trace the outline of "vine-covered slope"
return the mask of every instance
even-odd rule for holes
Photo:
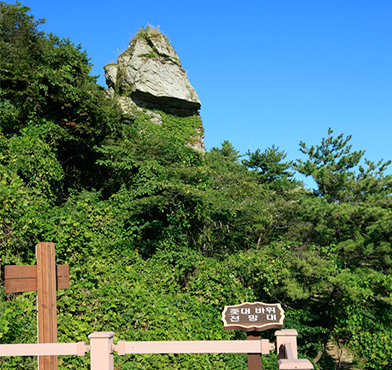
[[[228,141],[204,154],[190,147],[193,139],[202,133],[200,115],[187,113],[177,106],[142,105],[140,101],[126,111],[117,97],[108,100],[106,91],[97,85],[86,53],[69,41],[38,31],[42,21],[34,19],[27,7],[0,2],[0,23],[0,204],[0,260],[1,266],[0,343],[36,343],[36,293],[4,294],[4,266],[8,264],[35,264],[34,247],[39,241],[55,242],[58,264],[70,264],[71,289],[58,291],[58,339],[62,342],[85,341],[93,331],[115,331],[115,339],[142,340],[245,339],[243,331],[224,331],[220,316],[224,306],[250,301],[281,303],[286,313],[285,328],[297,329],[300,355],[313,361],[316,369],[330,369],[335,366],[324,349],[331,342],[348,348],[354,357],[354,368],[379,369],[391,367],[392,261],[392,239],[391,177],[384,174],[388,163],[362,162],[363,152],[351,151],[350,136],[336,135],[330,129],[320,144],[299,143],[308,160],[293,163],[285,161],[285,153],[275,146],[242,155]],[[117,369],[247,369],[246,355],[116,356],[115,365]],[[36,358],[0,358],[1,369],[36,369]],[[60,369],[88,369],[87,358],[64,356],[59,359]],[[315,179],[316,191],[307,190],[293,176],[296,171]],[[266,369],[277,369],[276,355],[262,357]],[[261,334],[273,340],[273,330]]]

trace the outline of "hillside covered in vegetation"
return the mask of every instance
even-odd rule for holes
[[[58,291],[58,338],[60,342],[85,341],[93,331],[115,331],[115,340],[156,340],[245,339],[245,332],[223,330],[221,315],[224,306],[254,301],[282,304],[286,315],[285,328],[297,329],[300,355],[314,361],[315,369],[330,369],[334,367],[325,351],[327,343],[349,348],[354,357],[354,368],[373,369],[392,369],[392,204],[391,200],[392,178],[384,173],[390,162],[373,163],[365,160],[363,151],[353,151],[349,144],[350,137],[329,130],[319,143],[298,143],[307,160],[287,163],[285,152],[276,147],[259,149],[242,155],[223,137],[221,146],[204,153],[191,147],[188,140],[201,133],[201,116],[161,109],[162,125],[147,123],[148,108],[124,113],[117,99],[107,99],[107,93],[90,74],[91,66],[86,52],[68,40],[39,30],[44,21],[33,18],[28,7],[0,2],[0,289],[0,343],[34,343],[36,339],[36,293],[4,294],[4,264],[35,264],[35,245],[39,242],[55,242],[58,264],[70,264],[71,289]],[[116,358],[117,369],[247,369],[246,355],[216,355],[141,355]],[[36,358],[1,358],[1,369],[34,369]],[[60,369],[87,369],[87,358],[64,357],[59,359]],[[317,185],[316,191],[307,190],[294,177],[295,172],[312,177]],[[270,355],[263,358],[266,369],[277,369],[276,356]],[[274,340],[272,330],[261,334]]]

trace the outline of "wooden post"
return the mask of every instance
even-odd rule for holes
[[[262,358],[261,354],[249,354],[247,355],[248,363],[248,370],[262,370]],[[256,340],[261,341],[261,336],[259,332],[254,331],[252,332],[247,332],[247,340]]]
[[[55,252],[54,243],[40,243],[36,245],[37,267],[37,285],[38,307],[38,343],[57,343],[57,317],[56,294],[56,275]],[[39,370],[57,370],[58,366],[58,360],[57,356],[39,356]]]
[[[37,291],[38,301],[38,343],[57,343],[57,318],[56,295],[56,289],[69,289],[69,265],[55,265],[55,248],[53,243],[39,243],[36,247],[37,265],[11,265],[5,266],[5,293],[11,293]],[[58,364],[57,356],[39,356],[39,370],[57,370]]]

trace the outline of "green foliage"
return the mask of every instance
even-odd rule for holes
[[[152,112],[145,110],[141,111],[135,108],[131,108],[129,114],[125,117],[125,121],[129,124],[130,122],[134,128],[140,131],[161,137],[169,140],[174,138],[180,140],[189,145],[193,145],[202,136],[203,130],[202,122],[200,116],[197,114],[190,114],[186,110],[185,112],[168,109],[164,110],[158,109],[153,109],[153,113],[160,116],[161,124],[151,124]]]
[[[45,220],[43,216],[50,205],[44,199],[26,187],[22,179],[17,175],[5,167],[0,164],[0,254],[1,264],[9,264],[25,262],[30,260],[34,252],[29,240],[34,240],[38,242],[36,238],[40,229],[45,227]]]
[[[158,56],[158,54],[157,53],[153,51],[154,52],[142,54],[137,55],[139,56],[137,57],[153,58],[157,58]]]
[[[135,36],[136,40],[138,38],[142,38],[147,40],[151,38],[152,37],[157,36],[161,34],[161,31],[159,30],[159,26],[157,27],[149,24],[146,26],[142,26],[137,32]]]
[[[104,98],[104,91],[96,82],[96,77],[89,75],[91,68],[86,52],[82,51],[80,46],[76,46],[68,39],[61,40],[52,34],[46,35],[37,29],[45,20],[35,20],[33,16],[28,15],[29,8],[19,4],[13,5],[1,2],[0,25],[1,41],[2,57],[0,61],[0,72],[2,79],[0,94],[1,98],[0,111],[0,125],[3,135],[8,138],[15,134],[20,135],[21,131],[32,124],[39,125],[44,121],[51,122],[56,126],[56,135],[52,136],[52,145],[62,148],[56,154],[65,174],[65,191],[68,187],[89,186],[99,183],[100,176],[99,169],[95,167],[96,155],[91,149],[107,136],[120,116],[116,108],[110,100]]]
[[[365,151],[351,151],[351,145],[347,145],[351,138],[351,135],[343,139],[343,133],[336,138],[332,136],[333,131],[329,129],[327,138],[323,138],[321,145],[314,147],[307,148],[304,142],[300,142],[301,152],[310,156],[307,161],[298,160],[295,167],[298,171],[306,176],[312,176],[318,186],[315,192],[316,195],[324,197],[330,202],[352,202],[356,203],[365,199],[370,196],[390,196],[392,188],[392,178],[390,175],[384,176],[384,172],[391,161],[383,163],[383,159],[376,164],[367,160],[365,162],[367,169],[359,164],[361,159]],[[355,169],[358,165],[359,174],[355,174]]]
[[[285,158],[287,156],[284,151],[280,152],[278,146],[276,149],[274,145],[270,148],[266,149],[262,154],[259,148],[254,152],[249,151],[245,154],[249,157],[249,160],[243,159],[242,164],[251,169],[257,172],[260,183],[266,183],[274,190],[294,188],[301,184],[294,180],[293,177],[294,173],[289,171],[293,164],[292,162],[282,162]]]
[[[239,151],[235,150],[232,144],[227,140],[225,140],[222,144],[221,142],[222,147],[221,148],[213,147],[211,150],[211,155],[219,154],[225,158],[227,160],[231,162],[238,162],[239,158],[243,156],[244,155],[239,155]]]
[[[0,163],[7,167],[7,169],[18,175],[22,179],[28,188],[33,190],[38,195],[44,195],[50,198],[55,194],[60,192],[60,184],[63,178],[63,172],[57,161],[55,152],[45,140],[44,130],[44,126],[39,127],[30,127],[23,129],[20,136],[14,136],[7,140],[5,137],[0,137]]]
[[[298,171],[315,179],[318,187],[315,192],[308,191],[292,178],[291,162],[285,162],[285,153],[274,147],[247,153],[249,159],[244,159],[229,141],[203,155],[189,147],[203,135],[200,116],[170,109],[134,110],[122,118],[89,74],[90,66],[87,54],[67,40],[60,40],[37,29],[44,22],[28,15],[29,9],[19,4],[11,5],[1,2],[0,25],[2,54],[0,60],[0,72],[4,77],[0,91],[0,261],[2,267],[7,264],[35,264],[34,245],[45,240],[55,242],[58,263],[70,265],[71,289],[58,292],[58,339],[63,342],[84,341],[92,331],[115,331],[115,339],[138,340],[246,339],[242,331],[223,331],[220,315],[224,305],[253,301],[281,302],[286,314],[286,328],[298,329],[300,357],[318,358],[329,341],[348,347],[355,357],[356,367],[366,369],[390,368],[391,364],[392,256],[391,177],[384,174],[389,163],[365,161],[366,169],[360,165],[364,151],[352,152],[348,143],[351,137],[332,137],[332,129],[319,145],[308,148],[301,142],[301,150],[310,157],[294,165]],[[35,293],[6,295],[0,279],[0,343],[36,342]],[[246,355],[141,355],[116,357],[116,367],[124,369],[147,368],[246,369]],[[35,368],[36,359],[0,359],[0,367],[10,369]],[[88,357],[60,357],[60,368],[88,368]],[[276,354],[263,357],[265,368],[277,369]],[[333,366],[324,354],[314,368],[329,369]],[[151,113],[160,114],[162,124],[151,124]],[[273,331],[262,333],[273,342]]]
[[[5,302],[0,302],[0,343],[36,343],[37,328],[36,301],[35,293],[25,293],[14,298],[16,300]],[[37,357],[2,357],[0,360],[0,369],[30,369],[32,370],[37,368]],[[4,292],[1,293],[1,298],[6,299]]]
[[[163,184],[176,182],[182,183],[181,177],[189,172],[188,168],[195,167],[201,164],[201,154],[186,146],[183,140],[172,137],[166,138],[148,130],[141,132],[131,126],[124,126],[122,136],[114,143],[96,147],[97,151],[102,154],[102,158],[96,162],[110,170],[110,180],[108,184],[112,193],[124,185],[133,192],[133,196],[138,196],[151,193],[158,186]]]

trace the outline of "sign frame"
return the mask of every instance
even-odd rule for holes
[[[222,320],[224,324],[224,330],[239,330],[247,332],[259,332],[264,331],[270,329],[282,329],[283,327],[285,318],[284,311],[279,303],[270,304],[261,302],[246,302],[241,304],[232,306],[225,306],[225,307],[222,313]],[[240,322],[228,322],[226,319],[226,313],[231,309],[235,309],[248,308],[255,306],[259,308],[275,307],[278,311],[280,315],[279,320],[271,320],[271,322],[265,322],[258,324],[257,322],[244,324]]]

